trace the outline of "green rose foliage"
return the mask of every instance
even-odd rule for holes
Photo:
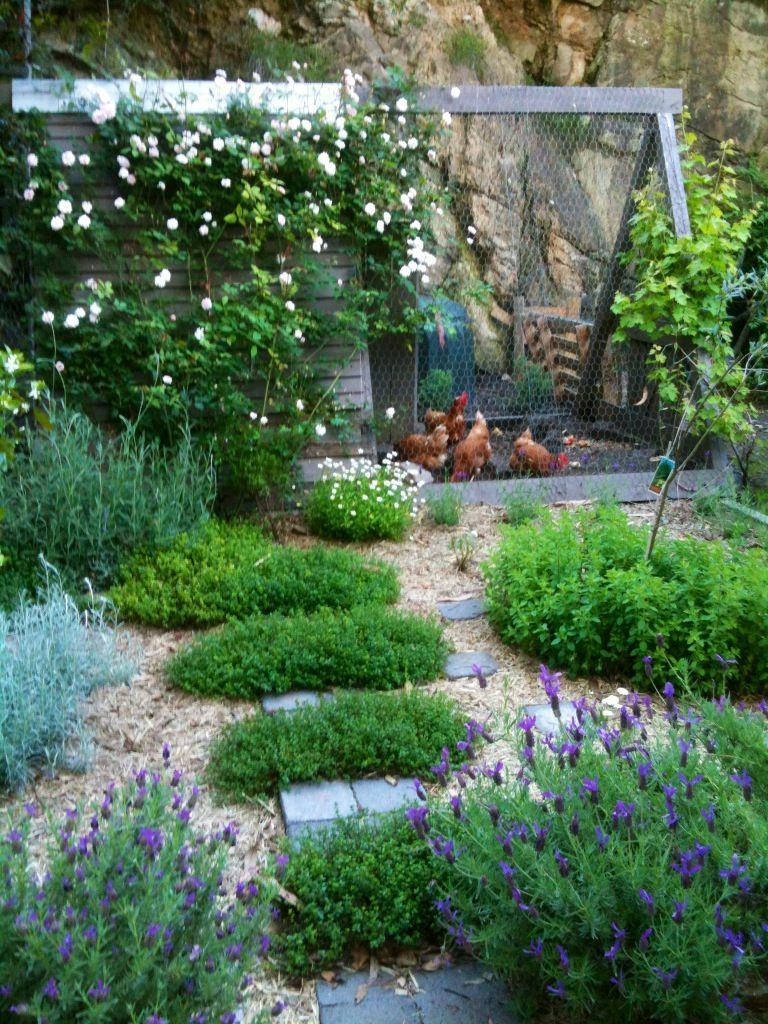
[[[13,164],[14,237],[20,244],[15,265],[34,254],[35,291],[26,295],[40,366],[64,365],[55,382],[73,404],[107,403],[112,416],[142,417],[143,428],[167,441],[187,415],[192,416],[197,433],[211,443],[233,486],[263,495],[291,479],[296,456],[321,424],[337,428],[343,438],[348,415],[334,397],[342,360],[361,347],[398,332],[409,337],[422,316],[415,303],[419,277],[429,269],[434,243],[430,223],[440,195],[427,157],[434,126],[410,114],[402,125],[400,107],[356,102],[344,94],[337,112],[279,118],[236,94],[224,111],[204,116],[145,110],[136,89],[113,110],[97,109],[93,140],[59,156],[46,141],[41,128],[9,141],[4,160]],[[114,269],[107,280],[92,280],[81,270],[90,254]],[[97,202],[93,185],[107,179],[120,191],[117,206]],[[336,270],[339,250],[350,254],[354,272]],[[72,267],[77,287],[60,275],[62,266]],[[55,312],[54,324],[41,323],[42,310]],[[33,192],[30,201],[20,197],[25,186]],[[28,153],[38,162],[28,169]]]

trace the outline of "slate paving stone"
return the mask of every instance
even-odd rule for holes
[[[286,824],[286,833],[288,838],[297,842],[307,835],[316,833],[333,825],[336,819],[323,819],[325,820],[294,822]]]
[[[412,780],[401,779],[394,785],[389,784],[385,779],[367,779],[351,782],[353,792],[362,809],[372,813],[384,813],[418,803],[418,799],[415,793]]]
[[[264,712],[268,714],[273,714],[279,711],[290,712],[307,705],[318,705],[321,699],[329,700],[333,699],[333,695],[328,693],[319,694],[313,691],[290,691],[284,694],[264,696],[261,701]]]
[[[454,621],[470,620],[484,615],[487,610],[487,602],[482,598],[470,598],[456,601],[443,601],[437,603],[437,608],[440,615],[447,620]]]
[[[459,652],[448,656],[445,665],[445,674],[448,679],[458,679],[475,675],[472,666],[477,665],[481,666],[485,675],[490,676],[496,673],[499,667],[495,659],[489,654],[485,652]]]
[[[357,805],[350,785],[346,782],[297,783],[280,792],[280,799],[286,826],[306,822],[329,821],[337,817],[346,817],[357,813]]]
[[[361,985],[368,983],[368,973],[364,971],[345,976],[345,982],[334,987],[321,979],[317,984],[320,1024],[518,1024],[508,1007],[508,994],[505,986],[491,977],[481,964],[469,963],[452,966],[436,972],[412,972],[420,990],[415,995],[398,995],[392,982],[381,978],[368,988],[363,1000],[355,1006],[355,997]]]
[[[524,706],[521,710],[524,715],[534,715],[536,719],[535,729],[544,734],[552,733],[556,734],[560,731],[557,719],[553,712],[550,703],[536,704]],[[573,702],[563,701],[560,706],[563,724],[567,724],[575,715],[575,706]]]

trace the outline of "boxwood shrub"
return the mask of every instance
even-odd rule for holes
[[[270,793],[280,786],[317,779],[356,778],[370,774],[423,775],[440,757],[441,749],[465,739],[464,715],[444,694],[430,696],[419,690],[398,694],[354,692],[338,694],[334,700],[273,715],[260,714],[229,726],[212,750],[209,774],[212,782],[229,796],[237,799]]]
[[[442,671],[447,650],[440,625],[415,615],[373,605],[342,612],[325,608],[311,614],[261,616],[229,623],[217,633],[204,636],[176,655],[167,663],[170,682],[186,690],[206,695],[253,699],[264,693],[281,693],[293,689],[322,690],[337,687],[387,690],[436,678]]]
[[[639,685],[648,685],[649,675],[660,687],[668,676],[655,675],[651,662],[662,643],[669,671],[685,674],[691,683],[710,691],[713,667],[735,658],[727,679],[730,686],[755,693],[768,683],[768,566],[762,552],[733,550],[725,544],[689,539],[660,538],[650,562],[643,561],[648,531],[631,526],[619,508],[601,507],[591,510],[544,515],[540,526],[505,530],[503,539],[486,566],[490,619],[503,639],[570,673],[621,676],[629,671]]]
[[[342,958],[353,947],[363,946],[375,951],[387,944],[408,946],[424,944],[434,938],[439,930],[432,886],[433,879],[444,877],[444,865],[431,855],[400,812],[374,819],[347,819],[302,840],[299,849],[290,853],[282,886],[297,899],[282,904],[277,945],[282,965],[290,975],[310,976],[322,967]]]
[[[138,553],[123,566],[120,585],[112,590],[111,596],[125,618],[160,627],[208,626],[258,613],[308,611],[321,607],[345,608],[370,602],[393,603],[399,593],[395,569],[375,561],[365,560],[354,552],[317,546],[307,549],[281,547],[269,542],[253,524],[212,521],[198,531],[182,536],[164,551]]]

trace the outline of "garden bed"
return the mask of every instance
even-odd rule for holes
[[[193,631],[129,628],[141,648],[140,670],[131,686],[100,690],[90,698],[88,720],[95,733],[95,756],[92,768],[86,775],[59,774],[56,778],[39,778],[22,797],[4,802],[18,805],[33,799],[52,814],[77,801],[100,797],[109,780],[124,778],[143,765],[160,763],[162,742],[170,743],[173,766],[202,776],[212,744],[225,726],[250,714],[253,706],[247,701],[220,701],[192,696],[171,688],[164,679],[165,661],[194,637]],[[503,510],[485,506],[465,507],[460,525],[452,528],[436,527],[425,521],[415,525],[405,541],[354,546],[369,556],[375,556],[397,568],[402,582],[398,608],[424,615],[433,615],[437,601],[481,594],[484,584],[478,567],[497,543]],[[501,644],[484,617],[468,621],[446,623],[445,636],[458,650],[486,650],[498,660],[501,669],[481,690],[474,679],[440,680],[425,687],[428,692],[442,692],[455,699],[466,713],[481,720],[493,713],[542,700],[537,662]],[[241,826],[240,838],[230,854],[230,874],[240,878],[261,867],[277,847],[284,832],[276,799],[256,798],[245,804],[216,804],[204,785],[195,818],[207,831],[234,820]],[[276,972],[261,975],[256,987],[258,1005],[270,1008],[280,995],[290,1002],[280,1019],[290,1024],[308,1024],[318,1019],[313,982],[306,982],[301,990],[287,985]],[[685,503],[678,503],[668,513],[672,534],[710,536]],[[563,698],[575,697],[587,692],[599,699],[615,691],[615,686],[599,679],[565,681]],[[314,544],[297,519],[283,522],[284,540],[300,548]],[[465,573],[457,572],[452,542],[465,537],[474,549]],[[499,742],[486,749],[488,760],[508,760],[512,752]],[[633,522],[648,521],[653,505],[629,508]],[[42,828],[39,822],[31,822],[39,838]]]

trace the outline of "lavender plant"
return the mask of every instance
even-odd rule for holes
[[[30,846],[30,820],[38,811],[29,804],[24,820],[8,820],[0,846],[0,1017],[31,1019],[57,1024],[78,1020],[88,1024],[235,1024],[242,989],[250,982],[250,972],[269,951],[268,924],[272,882],[249,877],[230,888],[224,881],[228,847],[235,843],[238,828],[232,823],[208,836],[190,824],[199,791],[170,766],[170,752],[165,746],[163,771],[140,770],[125,786],[107,785],[100,805],[89,809],[67,808],[62,822],[48,821],[44,873],[36,869],[40,854]]]
[[[49,580],[47,590],[37,604],[25,600],[10,614],[0,613],[0,635],[4,639],[0,648],[0,787],[21,788],[35,770],[44,767],[53,768],[63,763],[72,768],[85,768],[89,754],[89,733],[84,722],[84,703],[87,696],[97,687],[128,682],[134,670],[130,654],[120,643],[109,607],[93,603],[82,613],[54,578]]]
[[[583,699],[576,702],[574,719],[566,722],[560,706],[558,675],[542,667],[542,679],[560,727],[552,734],[538,732],[535,714],[522,717],[513,725],[521,766],[514,775],[500,762],[475,768],[459,752],[452,764],[447,752],[433,773],[454,794],[448,803],[432,800],[407,812],[413,826],[452,871],[438,907],[449,935],[507,979],[521,1011],[529,1016],[547,1005],[564,1004],[569,1020],[721,1021],[743,1016],[752,985],[767,967],[768,919],[768,755],[765,701],[754,711],[720,698],[697,709],[681,704],[671,682],[664,687],[665,713],[655,716],[649,696],[628,695],[614,726]]]

